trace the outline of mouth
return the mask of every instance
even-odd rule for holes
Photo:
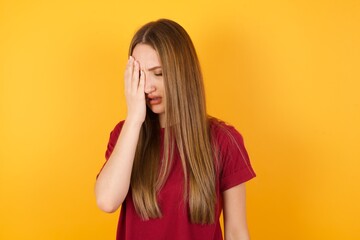
[[[147,101],[150,105],[156,105],[161,103],[162,102],[162,98],[160,97],[149,97],[148,96]]]

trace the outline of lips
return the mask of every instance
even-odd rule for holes
[[[147,100],[150,105],[156,105],[161,103],[162,99],[161,97],[157,96],[150,96],[152,97],[147,97]]]

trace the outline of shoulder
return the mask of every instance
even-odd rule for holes
[[[107,150],[105,154],[106,159],[108,159],[110,156],[115,146],[119,136],[122,128],[124,124],[124,121],[119,121],[121,122],[117,123],[111,132],[110,135],[107,147]]]
[[[209,119],[209,124],[210,134],[212,138],[212,140],[215,144],[223,146],[224,145],[234,145],[243,144],[243,138],[240,132],[233,126],[227,123],[222,120],[212,117],[210,118]]]
[[[245,147],[243,138],[241,134],[235,128],[235,127],[220,120],[216,119],[210,119],[209,125],[215,157],[220,178],[220,189],[222,192],[230,188],[240,184],[249,180],[256,176],[250,162],[249,156]]]
[[[123,120],[119,122],[118,122],[113,129],[110,134],[110,142],[116,142],[119,136],[125,121]]]
[[[125,120],[121,120],[123,121],[118,122],[113,129],[110,134],[111,139],[112,138],[116,137],[116,139],[119,135],[124,124]]]

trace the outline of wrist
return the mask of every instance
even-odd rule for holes
[[[126,117],[124,124],[125,125],[129,126],[127,127],[136,128],[141,128],[141,127],[143,123],[143,121],[136,119],[132,118],[128,116],[129,117]]]

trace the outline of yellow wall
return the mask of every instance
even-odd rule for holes
[[[130,39],[135,30],[145,22],[162,17],[174,19],[183,25],[191,35],[198,50],[205,77],[209,112],[236,126],[243,134],[258,177],[248,184],[248,218],[252,239],[282,239],[286,240],[323,239],[360,239],[360,225],[358,219],[360,212],[360,96],[360,5],[358,0],[318,1],[305,0],[283,1],[248,0],[198,1],[136,1],[48,1],[21,1],[1,0],[0,5],[0,193],[0,239],[114,239],[118,214],[108,215],[97,209],[93,192],[95,177],[104,160],[104,153],[110,131],[117,122],[125,117],[122,76]]]

